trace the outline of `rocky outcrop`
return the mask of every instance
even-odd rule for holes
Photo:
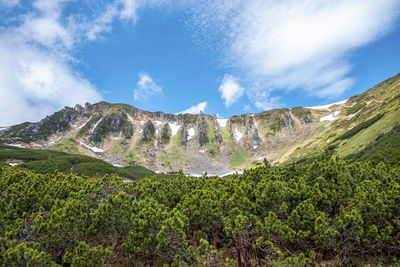
[[[214,130],[215,138],[218,144],[221,145],[223,142],[223,140],[221,132],[219,128],[219,126],[216,115],[213,116]]]
[[[143,129],[142,138],[143,141],[150,141],[155,135],[156,130],[152,122],[149,119],[145,125]]]
[[[204,146],[208,145],[209,141],[208,136],[208,127],[204,114],[200,114],[196,122],[196,127],[198,135],[198,143],[200,147],[204,147]]]
[[[315,122],[315,118],[312,115],[311,111],[308,109],[301,107],[294,107],[296,108],[292,108],[291,111],[293,114],[293,115],[297,117],[302,124],[307,124]]]
[[[163,127],[161,132],[161,136],[160,140],[161,144],[168,144],[170,140],[171,136],[171,128],[170,128],[168,123],[166,123]]]
[[[91,140],[95,142],[100,142],[104,140],[104,138],[110,135],[118,136],[122,132],[124,137],[129,138],[133,135],[134,129],[132,125],[128,120],[126,113],[120,111],[117,113],[112,112],[108,114],[103,118],[101,120],[93,130],[93,134],[92,135]]]

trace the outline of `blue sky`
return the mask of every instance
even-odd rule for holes
[[[104,100],[113,103],[127,103],[145,110],[172,113],[202,111],[224,117],[250,112],[254,113],[273,108],[321,105],[338,101],[364,91],[376,84],[400,72],[400,54],[398,50],[400,42],[400,0],[363,0],[345,1],[297,0],[293,1],[243,0],[198,1],[138,0],[89,1],[47,0],[24,1],[20,0],[0,0],[0,100],[0,125],[9,125],[27,121],[36,121],[67,105]]]

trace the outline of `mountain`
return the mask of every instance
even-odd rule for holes
[[[205,171],[212,175],[220,175],[259,165],[264,158],[275,164],[282,164],[310,159],[326,151],[345,158],[361,157],[360,153],[365,150],[372,156],[374,149],[388,148],[387,138],[397,139],[400,120],[400,74],[377,85],[364,93],[335,104],[317,107],[301,107],[277,109],[254,114],[245,114],[224,119],[204,114],[193,115],[189,114],[172,115],[161,112],[149,112],[124,104],[112,104],[104,102],[82,106],[67,107],[35,123],[24,123],[1,130],[0,135],[2,142],[34,149],[49,149],[91,156],[102,159],[116,166],[140,165],[157,172],[176,172],[182,169],[185,173],[202,175]]]

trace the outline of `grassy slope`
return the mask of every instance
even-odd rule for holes
[[[353,161],[360,161],[358,160],[367,161],[371,161],[375,164],[381,161],[385,162],[391,165],[395,165],[400,166],[400,122],[388,132],[380,135],[372,142],[370,143],[361,151],[348,156],[346,158]]]
[[[123,168],[115,167],[101,160],[87,156],[70,154],[62,152],[47,150],[36,150],[17,148],[1,145],[0,148],[0,162],[11,162],[15,161],[23,163],[17,166],[32,170],[39,173],[50,173],[56,170],[66,173],[73,173],[93,177],[99,177],[108,174],[115,174],[128,179],[138,179],[153,175],[155,173],[141,166],[135,166]]]
[[[341,157],[349,157],[353,154],[361,153],[366,147],[380,136],[384,135],[388,130],[397,125],[400,121],[400,75],[398,75],[381,83],[362,94],[355,96],[350,99],[353,103],[351,107],[342,109],[342,114],[352,114],[354,117],[341,119],[331,122],[319,122],[327,127],[318,136],[310,137],[309,143],[296,149],[287,162],[300,161],[307,158],[314,158],[326,149]],[[371,124],[366,123],[370,120],[374,122]],[[373,118],[380,118],[374,121]],[[366,128],[362,126],[368,124]]]

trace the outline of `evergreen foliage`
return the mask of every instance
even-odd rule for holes
[[[181,173],[177,175],[157,175],[128,183],[118,176],[105,175],[99,178],[91,178],[58,172],[39,174],[23,169],[0,164],[0,266],[24,265],[31,266],[55,266],[59,265],[86,266],[116,265],[157,266],[266,266],[342,265],[355,266],[368,263],[384,265],[399,264],[400,246],[400,168],[385,163],[349,162],[324,155],[308,165],[296,164],[285,167],[272,167],[266,160],[263,166],[245,171],[243,175],[233,175],[226,177],[186,177]]]

